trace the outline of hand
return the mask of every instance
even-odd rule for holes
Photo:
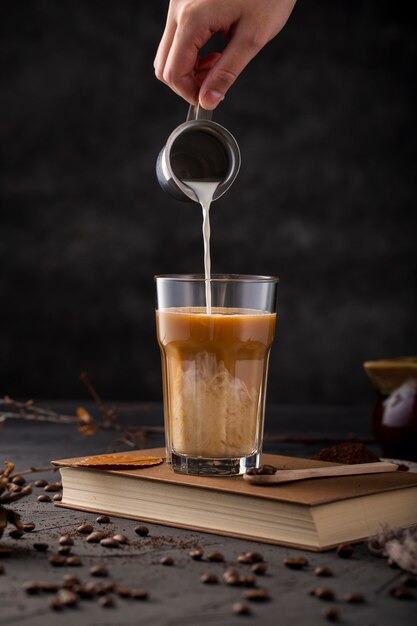
[[[154,64],[156,76],[191,104],[199,104],[206,109],[214,109],[245,67],[266,44],[282,30],[295,4],[296,0],[171,0],[169,7],[165,30],[158,49]],[[214,53],[202,58],[198,56],[199,51],[216,31],[226,37],[229,41],[222,53]]]

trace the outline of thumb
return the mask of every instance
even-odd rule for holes
[[[235,35],[226,47],[217,61],[207,74],[199,90],[199,103],[205,109],[212,110],[223,100],[226,93],[246,66],[254,57],[261,47],[248,45],[248,41]]]

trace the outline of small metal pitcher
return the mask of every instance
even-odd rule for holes
[[[206,110],[199,106],[190,105],[186,122],[177,127],[168,138],[166,144],[159,154],[156,166],[157,177],[162,189],[178,200],[198,202],[196,194],[184,181],[219,182],[213,197],[214,201],[224,194],[234,181],[239,171],[241,162],[240,150],[235,138],[227,129],[211,120],[212,112]]]

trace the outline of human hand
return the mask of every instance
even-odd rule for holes
[[[156,76],[191,104],[199,104],[206,109],[214,109],[245,67],[268,42],[282,30],[295,4],[296,0],[170,0],[166,25],[154,62]],[[210,54],[203,58],[198,56],[199,51],[217,31],[229,40],[223,52]]]

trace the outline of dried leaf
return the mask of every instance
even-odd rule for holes
[[[7,525],[7,513],[6,509],[2,506],[0,504],[0,537],[2,536],[3,532]]]
[[[83,407],[78,407],[76,410],[76,414],[80,421],[84,424],[89,424],[92,420],[92,418],[89,412]]]
[[[161,464],[164,459],[160,457],[151,457],[141,456],[134,453],[125,453],[123,454],[109,454],[87,457],[75,463],[73,465],[84,467],[99,469],[119,470],[126,469],[138,469],[155,465]]]

